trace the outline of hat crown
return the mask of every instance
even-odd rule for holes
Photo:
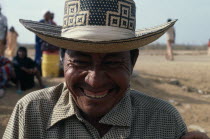
[[[64,15],[63,31],[80,26],[107,26],[120,28],[135,31],[136,25],[136,11],[135,2],[132,0],[66,0],[65,4]]]
[[[121,52],[139,48],[148,44],[154,41],[164,34],[168,29],[174,25],[177,20],[172,21],[162,25],[154,27],[136,31],[135,29],[136,21],[136,12],[135,4],[133,0],[66,0],[65,4],[65,8],[64,23],[63,27],[26,20],[19,20],[25,27],[31,31],[36,33],[38,37],[53,45],[68,49],[85,52],[104,53]]]

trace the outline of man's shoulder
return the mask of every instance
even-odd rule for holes
[[[153,111],[155,112],[160,111],[158,112],[171,114],[173,115],[178,113],[177,112],[176,108],[169,103],[169,102],[162,100],[161,99],[146,95],[146,94],[139,92],[135,90],[132,90],[131,93],[131,99],[132,105],[134,109],[145,109],[147,111]]]
[[[19,100],[17,104],[26,107],[31,104],[45,104],[45,105],[49,103],[49,104],[53,104],[55,105],[61,94],[64,86],[64,83],[63,83],[59,84],[59,85],[47,88],[32,92],[28,94],[21,99]]]

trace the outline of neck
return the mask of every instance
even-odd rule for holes
[[[90,123],[93,124],[99,123],[99,121],[100,121],[102,117],[96,117],[90,116],[86,114],[82,111],[80,109],[80,113],[82,117]]]
[[[102,138],[109,130],[110,130],[112,126],[111,125],[107,125],[99,123],[99,121],[100,121],[102,117],[93,117],[89,116],[83,112],[81,110],[80,113],[84,119],[88,121],[90,124],[96,128]]]

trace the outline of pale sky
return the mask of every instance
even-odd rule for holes
[[[149,28],[155,26],[165,23],[168,18],[176,19],[180,20],[175,25],[177,35],[176,42],[179,44],[183,44],[202,45],[207,43],[210,36],[210,0],[135,0],[137,8],[137,29]],[[34,43],[34,38],[35,38],[34,34],[28,31],[19,23],[19,19],[26,19],[30,20],[39,21],[42,17],[44,11],[49,10],[55,13],[55,20],[58,25],[62,25],[63,11],[64,4],[65,0],[1,0],[0,2],[2,6],[2,11],[5,16],[7,16],[8,20],[9,27],[14,26],[19,34],[18,42],[23,43]],[[165,43],[165,36],[164,36],[154,43]]]

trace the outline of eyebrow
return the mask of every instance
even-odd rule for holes
[[[122,58],[123,57],[122,54],[118,53],[112,53],[108,54],[104,57],[107,58]]]
[[[77,56],[81,57],[84,57],[91,58],[91,56],[85,53],[77,51],[73,52],[68,52],[68,55],[71,57],[79,57]]]

